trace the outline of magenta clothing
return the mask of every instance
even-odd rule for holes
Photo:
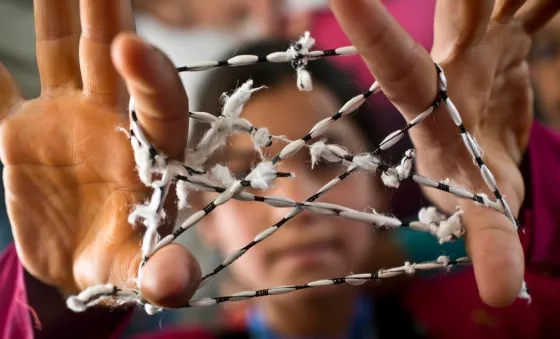
[[[530,205],[525,212],[524,225],[526,231],[522,238],[527,259],[526,280],[530,288],[533,301],[529,306],[522,299],[506,309],[492,309],[483,305],[478,296],[472,268],[460,273],[441,277],[428,281],[419,280],[405,294],[405,305],[414,318],[420,322],[434,338],[485,338],[540,337],[553,333],[560,333],[560,323],[556,317],[560,312],[560,278],[544,271],[557,272],[560,268],[560,175],[549,175],[560,173],[560,135],[537,123],[533,124],[529,147],[530,174],[527,181]],[[10,246],[0,258],[0,338],[19,339],[33,338],[33,324],[30,308],[26,306],[27,300],[22,267],[16,253],[15,246]],[[148,338],[174,338],[184,337],[187,332],[164,332]],[[212,338],[203,333],[192,330],[188,332],[191,338]]]
[[[29,309],[25,307],[27,303],[26,291],[24,281],[23,268],[20,263],[13,244],[0,257],[0,338],[12,339],[32,339],[33,335],[31,319]]]

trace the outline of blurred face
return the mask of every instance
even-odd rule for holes
[[[536,92],[536,98],[545,117],[555,127],[560,128],[560,15],[557,15],[542,31],[538,33],[533,42],[533,52],[531,64]]]
[[[371,225],[342,219],[337,217],[314,214],[304,211],[283,226],[280,230],[250,250],[230,267],[233,277],[251,290],[289,284],[301,284],[319,279],[339,277],[362,270],[364,262],[371,250],[374,233]],[[244,110],[243,116],[252,122],[254,126],[267,127],[273,135],[281,135],[291,140],[295,140],[305,135],[318,121],[335,113],[342,103],[337,102],[329,92],[316,85],[313,92],[299,92],[292,80],[264,91],[249,101]],[[204,237],[213,245],[218,247],[223,256],[227,256],[252,241],[257,234],[281,220],[290,209],[273,208],[262,203],[230,201],[205,218],[199,229]],[[283,196],[302,202],[317,192],[322,186],[345,170],[344,166],[319,163],[312,171],[308,149],[304,148],[295,156],[279,164],[278,170],[295,173],[296,179],[277,179],[273,188],[266,191],[248,191],[254,194],[264,196]],[[371,174],[354,173],[318,200],[341,205],[362,211],[368,208],[381,209],[386,201]],[[218,162],[227,166],[238,179],[246,175],[260,160],[248,135],[236,135],[218,158]],[[341,145],[354,154],[364,151],[365,141],[361,132],[349,118],[343,118],[331,125],[324,136],[329,142]],[[277,154],[287,143],[276,142],[266,150],[268,159]],[[217,195],[204,192],[204,204],[210,201]]]

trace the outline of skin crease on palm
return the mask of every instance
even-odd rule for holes
[[[0,68],[0,115],[3,119],[0,128],[0,157],[5,166],[4,179],[7,206],[18,253],[25,268],[38,279],[55,286],[65,293],[74,293],[90,285],[109,282],[119,286],[134,286],[140,254],[140,229],[133,230],[125,221],[132,205],[149,199],[149,193],[138,181],[133,165],[131,149],[125,134],[115,132],[116,125],[127,128],[125,89],[135,97],[139,121],[155,145],[172,157],[179,156],[186,145],[188,126],[188,101],[179,77],[169,59],[133,34],[131,2],[108,0],[81,0],[81,28],[73,0],[35,0],[38,63],[41,76],[42,95],[34,100],[24,101],[7,71]],[[526,60],[532,34],[559,10],[558,0],[504,1],[439,0],[436,14],[434,51],[431,56],[411,39],[377,0],[330,0],[331,7],[341,26],[362,56],[388,96],[408,120],[431,104],[437,94],[434,61],[442,66],[449,81],[448,91],[463,117],[466,126],[483,146],[487,162],[515,214],[520,209],[524,188],[518,168],[519,155],[526,150],[531,116],[531,99]],[[427,191],[428,196],[440,207],[448,211],[459,204],[465,211],[468,250],[473,262],[478,287],[483,301],[494,306],[505,306],[516,300],[523,278],[523,254],[516,231],[503,215]],[[444,109],[440,108],[426,124],[416,127],[411,135],[418,151],[417,164],[421,174],[437,178],[452,178],[478,192],[488,192]],[[170,245],[155,253],[144,268],[141,289],[146,299],[158,305],[176,308],[192,297],[200,278],[200,268],[190,253],[180,245]],[[175,270],[165,269],[172,263]]]

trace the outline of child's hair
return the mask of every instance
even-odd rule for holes
[[[200,103],[196,110],[210,113],[216,115],[220,115],[220,98],[223,93],[232,91],[251,78],[255,87],[266,86],[272,89],[287,80],[293,82],[295,87],[295,75],[293,67],[288,63],[259,63],[254,65],[239,67],[224,67],[210,71],[201,91]],[[340,69],[332,63],[324,59],[320,59],[309,63],[306,68],[311,74],[316,85],[321,85],[333,94],[341,105],[363,90],[357,87],[348,73]],[[352,114],[351,119],[362,132],[367,141],[365,147],[369,150],[380,142],[383,136],[373,120],[371,112],[367,112],[370,108],[367,104],[361,106],[356,112]],[[244,46],[228,52],[226,56],[247,54],[260,56],[287,49],[292,42],[283,40],[265,40],[251,42]],[[190,140],[193,145],[197,144],[208,128],[208,124],[198,124],[191,133]],[[337,112],[324,112],[330,115]],[[258,97],[258,92],[253,96]]]

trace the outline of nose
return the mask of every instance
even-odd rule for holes
[[[303,202],[315,194],[322,187],[324,183],[319,180],[317,176],[315,176],[310,168],[308,163],[304,162],[301,164],[286,164],[278,169],[282,171],[295,173],[295,178],[291,179],[285,178],[280,178],[276,180],[274,188],[266,194],[288,198],[297,202]],[[315,224],[319,221],[315,219],[319,216],[308,211],[300,211],[297,216],[288,223],[294,226],[296,225],[311,225]],[[276,208],[270,207],[268,216],[270,219],[271,225],[283,219],[292,208]]]

